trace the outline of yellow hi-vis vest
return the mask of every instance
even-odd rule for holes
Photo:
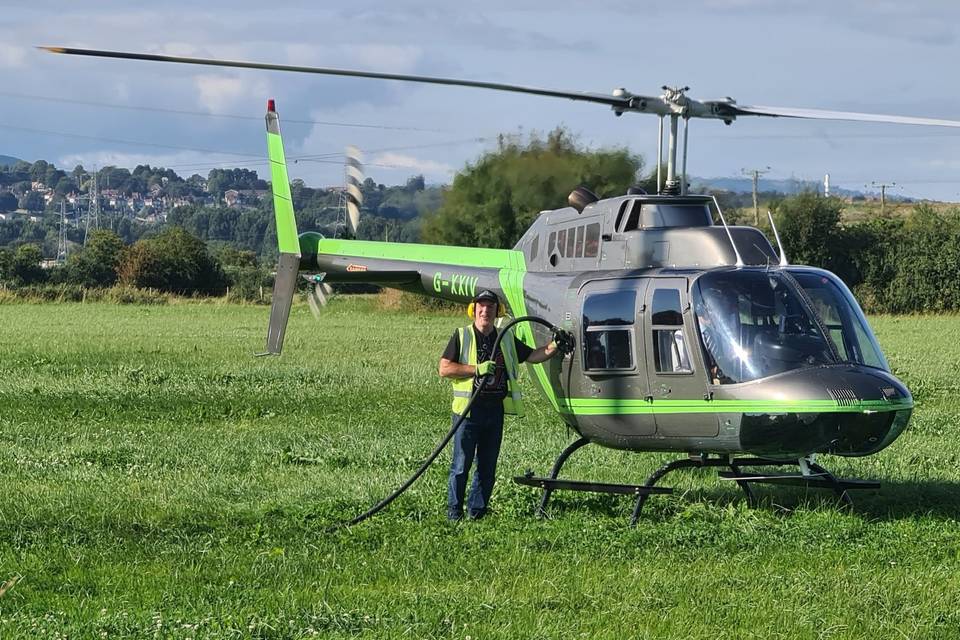
[[[507,395],[503,398],[504,414],[523,416],[523,409],[521,396],[517,379],[519,364],[512,332],[500,341],[500,348],[504,357],[504,363],[507,375]],[[474,377],[458,379],[453,379],[453,393],[452,412],[458,415],[463,415],[474,389]],[[474,337],[473,325],[457,329],[461,348],[459,359],[460,364],[477,365],[477,346]]]

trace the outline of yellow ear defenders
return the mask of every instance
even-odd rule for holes
[[[470,302],[467,308],[467,314],[470,319],[475,319],[475,302]],[[498,302],[497,305],[497,318],[501,318],[506,316],[503,305]]]

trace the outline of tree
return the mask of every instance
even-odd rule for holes
[[[117,273],[124,245],[120,237],[112,231],[100,229],[92,232],[86,246],[80,251],[72,254],[68,257],[66,265],[66,281],[89,287],[105,287],[112,286],[117,280]]]
[[[34,244],[24,244],[17,248],[13,256],[11,268],[11,280],[18,284],[30,284],[42,282],[46,279],[46,273],[41,264],[43,257],[40,247]]]
[[[30,212],[38,212],[43,211],[45,204],[44,199],[40,192],[34,191],[27,191],[21,198],[19,202],[19,207]]]
[[[0,212],[10,212],[16,210],[18,206],[18,198],[10,192],[0,192]]]
[[[825,198],[811,191],[786,198],[776,204],[775,217],[780,236],[784,239],[786,252],[791,262],[795,264],[804,264],[834,270],[839,247],[840,233],[839,225],[842,203],[838,198]]]
[[[14,255],[13,251],[6,249],[0,249],[0,282],[5,282],[12,279],[13,271],[12,271]]]
[[[421,173],[420,175],[409,177],[404,188],[408,192],[413,193],[425,190],[425,181],[424,177]]]
[[[201,293],[211,295],[220,295],[225,291],[226,281],[220,262],[210,255],[204,242],[180,227],[170,227],[154,238],[140,240],[123,252],[119,269],[120,281],[125,284],[142,288],[151,288],[183,294]]]
[[[579,146],[566,130],[560,128],[551,132],[545,141],[534,134],[525,145],[518,140],[501,137],[498,151],[486,154],[455,177],[454,182],[437,213],[426,218],[420,231],[423,241],[432,243],[504,248],[512,247],[543,209],[565,206],[568,193],[579,185],[585,185],[602,197],[623,194],[636,179],[642,165],[641,159],[624,149],[587,150]]]

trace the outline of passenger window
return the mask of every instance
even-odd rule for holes
[[[584,253],[583,251],[584,231],[584,226],[580,225],[576,230],[576,239],[574,255],[576,257],[583,257]]]
[[[585,300],[583,309],[584,355],[584,370],[630,370],[634,369],[632,344],[633,328],[635,317],[636,295],[634,290],[589,295]]]
[[[534,237],[531,243],[530,250],[530,258],[531,262],[535,260],[538,256],[539,240],[539,236],[534,236]]]
[[[556,232],[551,232],[548,239],[548,246],[547,255],[548,257],[552,255],[554,251],[556,244]]]
[[[680,293],[677,289],[655,289],[653,297],[651,322],[652,326],[655,367],[657,372],[678,373],[687,373],[692,372],[689,356],[689,351],[684,338]]]
[[[600,234],[600,223],[591,223],[586,226],[584,257],[596,257],[598,253]]]
[[[557,251],[561,257],[565,257],[566,235],[566,231],[567,230],[563,229],[558,232],[557,241]]]
[[[566,246],[565,257],[572,258],[576,255],[574,251],[575,245],[575,229],[571,227],[567,232]]]

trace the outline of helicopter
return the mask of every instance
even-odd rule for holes
[[[741,105],[731,98],[703,102],[687,96],[688,87],[663,87],[661,95],[643,96],[619,88],[607,95],[435,77],[45,46],[54,53],[359,77],[481,88],[599,103],[615,113],[649,113],[659,117],[656,194],[633,188],[623,195],[601,199],[583,186],[573,189],[564,208],[542,211],[512,249],[386,243],[326,237],[316,231],[297,232],[275,102],[269,100],[266,122],[279,252],[266,352],[279,355],[297,282],[303,276],[314,286],[310,295],[322,303],[335,283],[369,283],[465,304],[484,289],[495,291],[513,317],[536,316],[570,332],[576,339],[572,354],[529,366],[535,382],[562,422],[580,436],[559,454],[548,476],[520,475],[514,481],[543,490],[538,512],[544,514],[553,491],[568,490],[630,495],[636,499],[630,524],[635,523],[649,495],[672,492],[658,482],[676,469],[714,467],[753,501],[755,484],[782,484],[833,490],[845,505],[851,506],[850,490],[880,487],[878,482],[836,477],[816,461],[819,454],[854,457],[876,454],[894,442],[908,426],[914,404],[909,388],[894,375],[855,297],[837,276],[820,268],[790,264],[772,217],[768,214],[777,249],[758,228],[729,225],[715,197],[688,193],[686,174],[688,122],[692,118],[720,120],[728,125],[746,116],[828,119],[960,127],[960,121],[809,109]],[[641,484],[613,484],[559,478],[562,467],[573,453],[588,444],[639,452],[673,452],[687,456],[662,465]],[[515,336],[530,345],[550,340],[549,329],[531,322],[515,327]],[[352,208],[346,224],[355,233],[359,221]],[[682,159],[677,163],[681,120],[683,125]],[[668,137],[664,164],[664,131]]]

